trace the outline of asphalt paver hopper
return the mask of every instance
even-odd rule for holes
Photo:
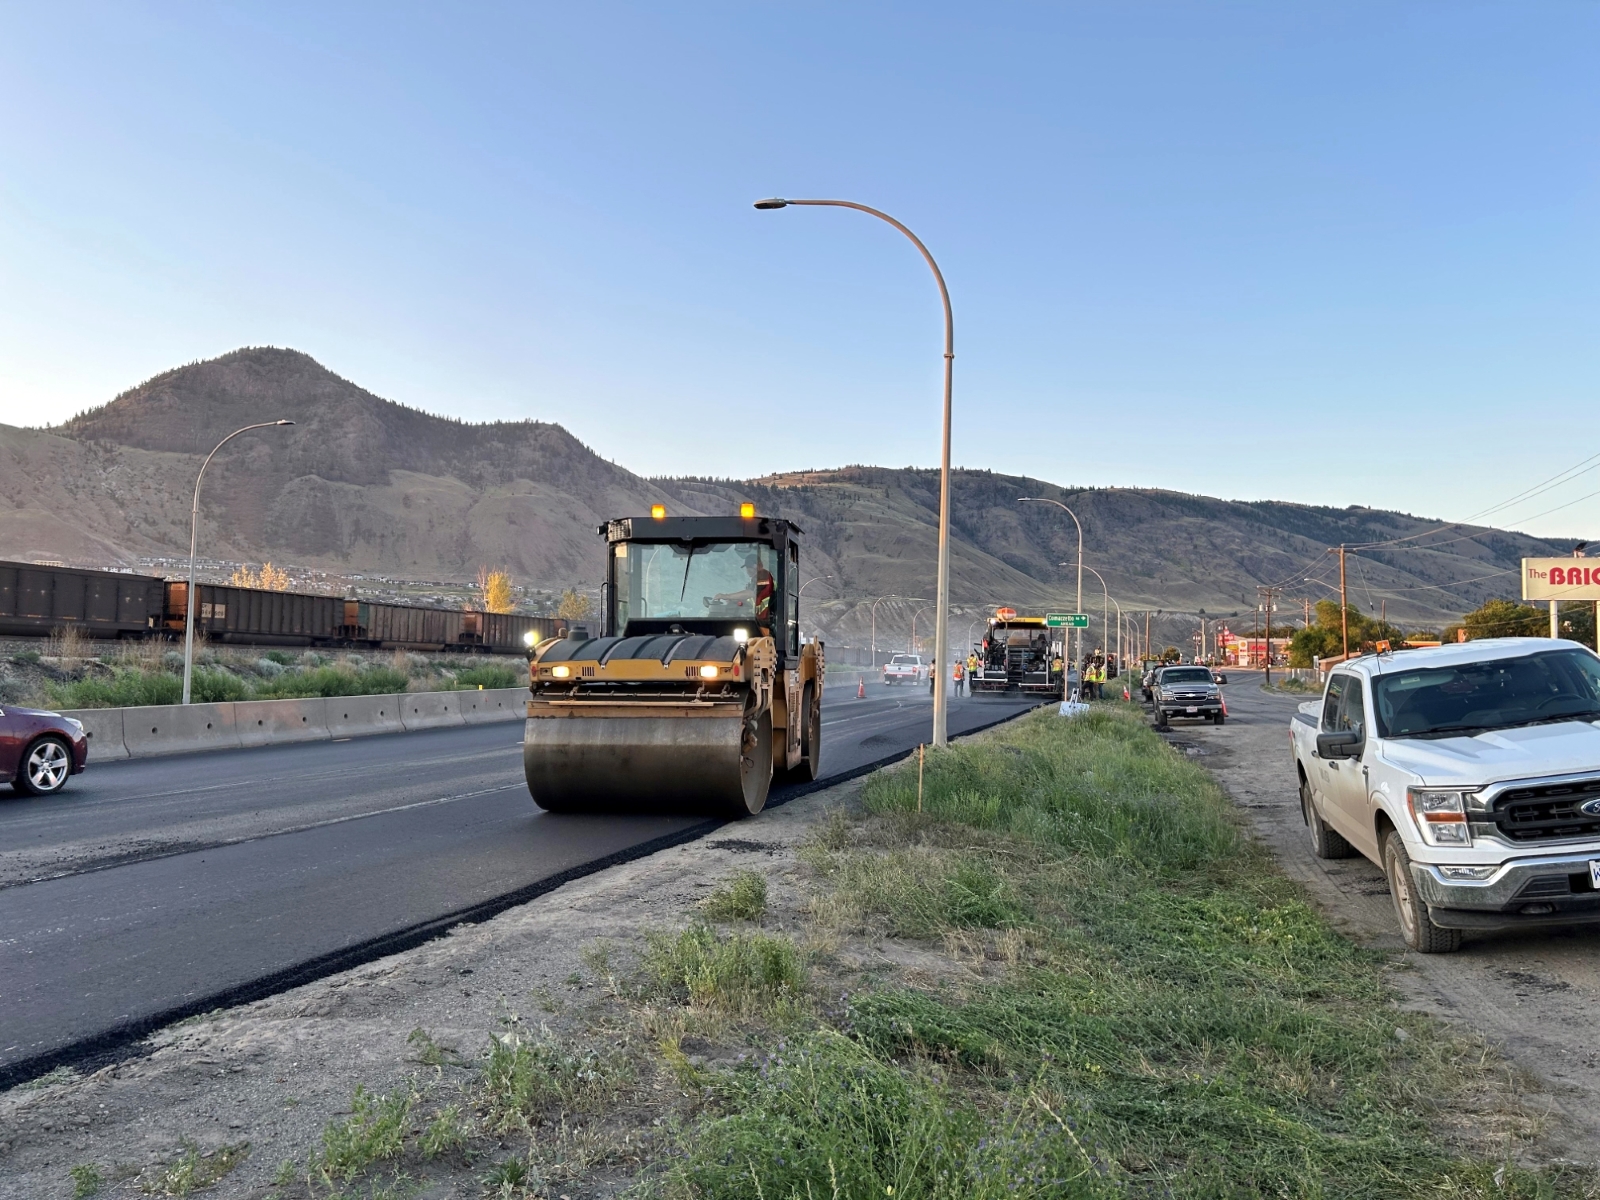
[[[800,782],[816,778],[820,759],[824,650],[820,640],[802,644],[799,631],[800,529],[785,520],[756,516],[748,503],[737,517],[669,517],[659,505],[650,516],[612,520],[598,529],[608,546],[598,637],[574,623],[567,636],[541,645],[532,659],[524,754],[529,791],[540,808],[558,812],[634,810],[688,812],[743,818],[763,809],[775,772]]]

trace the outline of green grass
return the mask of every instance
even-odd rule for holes
[[[372,1164],[397,1159],[403,1151],[411,1113],[418,1097],[408,1090],[375,1096],[358,1084],[352,1099],[350,1117],[331,1123],[324,1129],[321,1148],[311,1155],[308,1172],[310,1177],[331,1188],[337,1183],[348,1183]]]
[[[1067,722],[1045,712],[927,758],[921,814],[916,811],[916,766],[875,774],[862,793],[873,816],[849,838],[828,826],[809,852],[831,891],[831,910],[844,926],[979,947],[993,968],[957,987],[869,986],[849,998],[842,1011],[750,1065],[714,1076],[714,1101],[690,1129],[665,1186],[695,1200],[845,1196],[919,1198],[1122,1194],[1228,1198],[1536,1197],[1583,1193],[1577,1176],[1520,1167],[1528,1124],[1482,1047],[1423,1016],[1399,1011],[1383,978],[1384,959],[1341,938],[1237,825],[1232,806],[1204,770],[1178,756],[1131,715],[1101,710]],[[711,933],[692,930],[681,938],[711,954]],[[1471,1145],[1449,1142],[1447,1129],[1461,1130]]]
[[[498,1132],[528,1129],[543,1120],[560,1115],[586,1115],[597,1111],[617,1096],[628,1080],[629,1068],[625,1059],[592,1050],[572,1050],[549,1038],[528,1039],[511,1033],[492,1038],[483,1066],[479,1096],[489,1127]]]
[[[701,901],[700,908],[707,917],[714,920],[733,920],[756,921],[764,914],[767,897],[767,885],[765,877],[755,871],[746,870],[737,872],[726,882],[718,886]]]
[[[73,1184],[73,1200],[83,1200],[98,1193],[103,1185],[103,1178],[98,1168],[91,1164],[76,1164],[70,1170],[69,1175]]]
[[[677,934],[655,933],[649,936],[641,966],[655,993],[689,1005],[740,1015],[775,1011],[791,1006],[804,989],[806,974],[799,950],[790,939],[758,933],[721,935],[708,926],[697,924]]]
[[[236,1168],[249,1155],[249,1143],[223,1146],[208,1154],[203,1154],[197,1145],[188,1141],[175,1164],[158,1168],[140,1177],[138,1186],[145,1195],[165,1197],[186,1197],[197,1191],[211,1188]]]

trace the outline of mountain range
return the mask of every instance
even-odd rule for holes
[[[542,421],[471,424],[422,412],[373,395],[292,349],[248,348],[162,373],[55,428],[0,427],[0,558],[118,567],[188,553],[190,505],[196,470],[218,440],[241,425],[287,418],[295,425],[243,434],[217,455],[204,477],[202,551],[208,558],[287,563],[326,570],[468,582],[482,565],[502,566],[531,587],[596,589],[604,560],[594,527],[610,517],[643,513],[656,502],[682,513],[730,513],[745,499],[806,529],[812,619],[835,636],[859,637],[874,596],[931,597],[937,536],[938,474],[930,469],[854,466],[745,480],[641,477],[591,451],[558,424]],[[1278,604],[1292,614],[1337,586],[1337,561],[1327,547],[1411,539],[1348,558],[1350,602],[1414,625],[1439,624],[1495,595],[1516,595],[1519,558],[1567,553],[1571,544],[1490,528],[1456,526],[1418,538],[1440,522],[1383,510],[1224,500],[1155,489],[1075,488],[982,470],[960,469],[952,477],[952,599],[969,615],[998,602],[1034,609],[1071,607],[1077,545],[1074,522],[1053,504],[1018,504],[1019,496],[1046,496],[1069,504],[1082,522],[1086,560],[1125,609],[1253,614],[1260,584],[1288,583]],[[879,625],[903,627],[922,600],[880,604]],[[1086,573],[1084,607],[1099,613],[1102,585]]]

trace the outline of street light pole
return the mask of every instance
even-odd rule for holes
[[[1093,568],[1086,568],[1101,582],[1103,591],[1103,636],[1104,638],[1107,619],[1104,606],[1106,601],[1115,606],[1119,616],[1117,647],[1117,660],[1119,672],[1125,669],[1122,653],[1122,631],[1123,615],[1119,602],[1109,596],[1105,581],[1098,571]]]
[[[191,701],[193,642],[195,611],[197,606],[195,581],[200,487],[205,470],[216,453],[231,439],[245,432],[263,428],[294,425],[292,420],[280,420],[250,425],[237,429],[219,442],[203,463],[197,476],[193,498],[191,524],[191,547],[186,598],[184,671],[182,683],[181,704],[188,705]]]
[[[953,315],[947,286],[936,261],[921,240],[905,225],[880,210],[849,201],[820,199],[796,200],[771,198],[755,202],[755,208],[763,210],[779,209],[794,205],[839,207],[853,209],[881,219],[900,231],[915,245],[935,277],[944,309],[944,333],[943,408],[940,505],[936,594],[936,645],[943,647],[948,638],[949,578],[950,471],[953,368]],[[947,746],[947,703],[944,689],[938,686],[934,690],[932,743],[935,747]]]
[[[1050,498],[1034,497],[1021,497],[1017,502],[1044,502],[1056,505],[1071,516],[1077,528],[1078,538],[1078,563],[1075,611],[1082,613],[1083,559],[1083,534],[1081,524],[1073,511],[1062,502]],[[1077,658],[1081,663],[1082,655],[1082,632],[1080,628],[1077,632]]]

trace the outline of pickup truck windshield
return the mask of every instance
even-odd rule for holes
[[[1381,737],[1426,737],[1469,736],[1490,730],[1566,720],[1600,718],[1600,659],[1585,651],[1570,649],[1454,666],[1387,673],[1373,678],[1375,715]]]
[[[1213,682],[1211,671],[1203,666],[1193,668],[1166,668],[1160,676],[1161,685],[1178,684],[1207,683]]]

